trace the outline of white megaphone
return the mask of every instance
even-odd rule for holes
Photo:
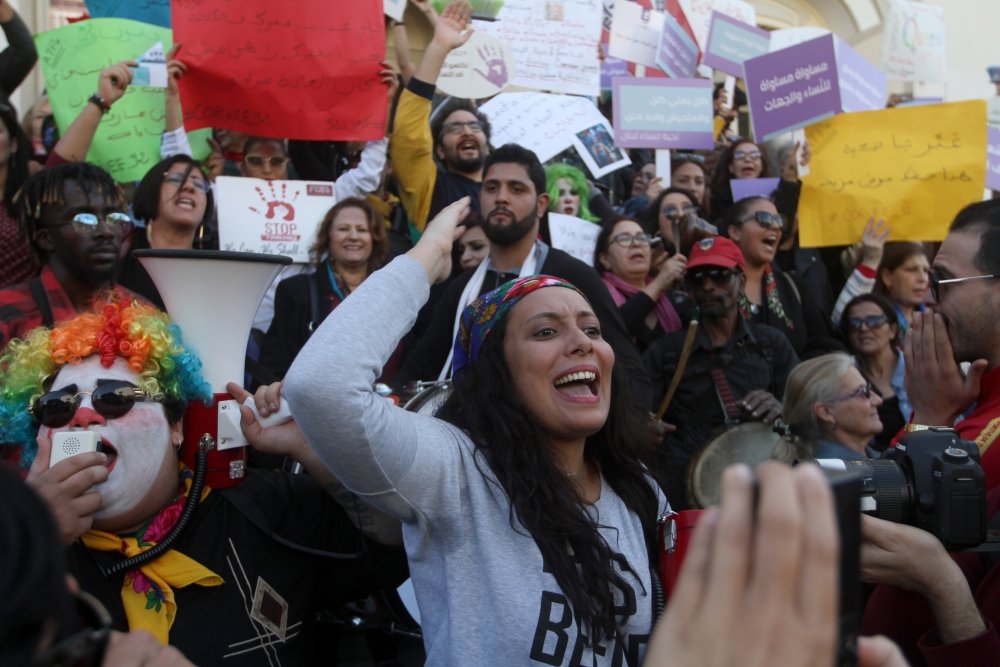
[[[240,427],[239,405],[226,391],[227,382],[243,383],[246,347],[254,316],[267,289],[282,267],[293,261],[287,256],[223,251],[142,249],[133,252],[152,279],[172,320],[181,328],[184,342],[203,361],[202,373],[210,385],[214,400],[211,406],[192,400],[185,414],[184,443],[181,449],[181,460],[192,469],[199,447],[208,447],[206,484],[214,488],[233,486],[245,476],[247,443]]]

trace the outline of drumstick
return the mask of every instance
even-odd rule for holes
[[[657,421],[661,420],[667,410],[680,383],[682,375],[692,351],[698,326],[698,320],[691,320],[689,324],[677,366],[670,383],[658,410],[654,416]]]

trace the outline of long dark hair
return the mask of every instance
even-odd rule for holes
[[[508,322],[505,318],[484,341],[479,357],[456,378],[456,388],[436,415],[466,431],[476,447],[478,458],[488,467],[510,500],[510,525],[519,532],[518,521],[537,544],[546,565],[571,604],[581,630],[591,632],[592,642],[614,635],[616,627],[614,597],[615,583],[622,584],[622,578],[612,566],[612,550],[600,534],[573,484],[557,466],[546,433],[532,417],[526,401],[516,396],[502,347]],[[604,479],[652,535],[658,509],[656,496],[632,446],[644,442],[645,428],[628,397],[622,371],[615,365],[612,377],[611,404],[608,418],[601,430],[586,439],[584,459],[597,464]]]
[[[868,360],[854,349],[849,333],[850,311],[859,304],[869,302],[877,305],[886,317],[888,325],[895,326],[896,332],[889,344],[895,349],[899,349],[902,344],[902,333],[897,312],[891,301],[886,297],[872,293],[864,293],[852,298],[843,309],[840,322],[840,329],[850,351],[855,356],[856,364],[866,379],[872,377]]]
[[[762,169],[759,178],[772,177],[770,164],[765,149],[760,145],[748,139],[742,139],[734,142],[725,148],[714,170],[711,181],[711,191],[717,195],[727,198],[731,198],[731,190],[730,183],[732,176],[729,169],[734,161],[734,154],[738,146],[749,144],[754,146],[761,154],[761,165]]]
[[[0,201],[10,210],[15,195],[29,176],[28,165],[33,150],[31,142],[20,125],[13,109],[0,102],[0,119],[7,131],[10,143],[16,143],[16,150],[10,150],[6,183]]]

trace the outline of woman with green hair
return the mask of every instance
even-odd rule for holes
[[[588,204],[590,188],[586,178],[581,170],[570,165],[561,163],[548,166],[546,170],[547,191],[550,198],[549,211],[578,217],[589,222],[599,223],[600,219],[591,213]]]

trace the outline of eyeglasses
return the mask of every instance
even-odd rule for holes
[[[108,419],[120,418],[131,410],[136,402],[155,401],[136,386],[128,382],[120,380],[113,380],[101,384],[91,392],[78,392],[75,384],[62,389],[43,394],[33,402],[30,409],[33,417],[39,424],[52,428],[58,428],[70,424],[81,403],[81,396],[89,394],[94,410],[99,414]]]
[[[761,152],[758,150],[752,150],[748,151],[744,150],[738,150],[733,153],[734,160],[739,160],[748,159],[754,161],[761,159]]]
[[[696,212],[698,207],[694,206],[686,206],[681,209],[671,205],[663,208],[661,213],[665,219],[672,220],[676,220]]]
[[[210,189],[210,184],[206,181],[200,178],[193,178],[193,172],[188,174],[186,178],[182,172],[167,172],[163,178],[163,182],[173,185],[179,188],[183,186],[188,181],[197,189],[207,193]]]
[[[117,235],[127,233],[131,228],[133,223],[129,215],[122,212],[110,212],[102,216],[94,213],[81,212],[74,215],[71,221],[48,226],[54,228],[71,225],[79,236],[87,237],[92,236],[96,233],[102,220],[110,231]]]
[[[704,268],[698,268],[685,273],[685,280],[692,285],[700,285],[707,278],[711,280],[715,285],[722,286],[727,285],[734,275],[734,271],[730,269],[719,267],[706,267]]]
[[[264,156],[256,154],[249,154],[244,156],[245,162],[251,166],[261,168],[268,164],[274,169],[282,169],[290,159],[284,156]]]
[[[73,594],[79,624],[82,629],[75,633],[60,640],[35,657],[31,663],[31,667],[61,667],[82,664],[102,665],[111,632],[112,619],[106,608],[92,595],[83,591],[78,591]]]
[[[866,383],[865,385],[850,393],[839,397],[833,401],[834,403],[841,402],[857,398],[870,399],[873,391],[872,383]]]
[[[481,121],[455,121],[444,125],[442,129],[442,134],[453,135],[460,135],[467,128],[470,133],[479,133],[483,131],[483,127]]]
[[[782,218],[778,215],[765,211],[756,211],[738,220],[741,224],[752,220],[765,229],[782,229],[784,225]]]
[[[880,327],[888,322],[887,316],[883,315],[871,315],[864,317],[851,317],[848,321],[848,325],[851,330],[860,331],[864,326],[871,330]]]
[[[939,301],[940,295],[940,286],[948,284],[958,284],[963,282],[975,280],[1000,278],[999,274],[988,274],[956,278],[941,279],[933,269],[929,271],[929,285],[932,296],[935,302]]]
[[[643,233],[639,233],[632,235],[625,233],[621,233],[611,238],[610,241],[620,246],[628,248],[632,247],[636,245],[643,246],[649,246],[651,239],[650,235]]]

